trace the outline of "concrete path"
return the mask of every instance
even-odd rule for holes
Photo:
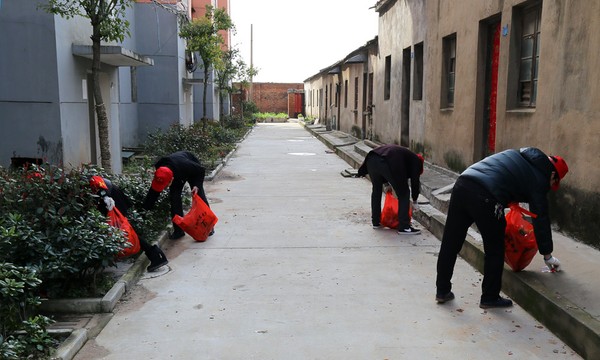
[[[258,124],[214,180],[204,184],[211,206],[219,218],[215,234],[202,244],[187,237],[164,244],[170,263],[168,269],[156,275],[143,277],[116,308],[114,316],[96,338],[87,342],[74,359],[466,359],[577,359],[581,358],[517,305],[508,310],[496,309],[485,311],[478,307],[482,275],[459,258],[455,272],[454,290],[458,297],[454,302],[438,306],[434,300],[435,263],[440,241],[425,229],[421,235],[401,237],[391,230],[372,230],[370,224],[370,184],[367,179],[344,178],[339,173],[349,166],[297,123]]]

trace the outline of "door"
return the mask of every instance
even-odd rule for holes
[[[410,131],[410,86],[411,64],[411,51],[410,47],[403,50],[402,63],[402,77],[401,82],[402,86],[401,99],[401,108],[400,145],[406,147],[410,147],[409,129]]]
[[[486,64],[486,75],[485,90],[486,96],[484,105],[483,128],[483,137],[484,141],[483,157],[495,153],[496,145],[496,129],[497,109],[498,71],[500,44],[500,33],[501,29],[500,22],[494,22],[488,26],[488,34]]]

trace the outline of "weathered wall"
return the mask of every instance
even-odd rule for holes
[[[424,41],[425,33],[425,23],[424,2],[411,0],[389,1],[389,10],[380,14],[379,23],[379,56],[373,61],[375,74],[374,99],[375,108],[373,112],[375,138],[384,143],[399,143],[402,136],[407,138],[407,145],[414,144],[422,144],[424,133],[423,119],[424,115],[424,99],[414,100],[412,95],[415,83],[414,74],[414,45]],[[385,92],[385,60],[388,55],[391,60],[391,76],[390,97],[387,101],[384,96]],[[403,129],[408,130],[408,134],[404,134],[401,122],[404,113],[404,118],[408,120],[408,126]],[[411,55],[406,63],[403,54],[405,50]],[[408,97],[407,101],[403,102],[403,97]]]
[[[600,2],[580,0],[535,1],[515,0],[430,0],[388,0],[377,2],[376,10],[380,15],[377,56],[370,56],[364,72],[374,74],[374,106],[372,128],[368,128],[366,137],[388,143],[400,143],[403,139],[402,114],[409,114],[409,145],[413,150],[424,151],[428,161],[458,172],[486,155],[486,127],[487,85],[486,65],[490,58],[488,51],[490,24],[500,23],[496,112],[495,151],[534,145],[547,153],[564,156],[571,170],[562,182],[560,191],[549,195],[553,217],[559,228],[599,248],[600,225],[596,219],[600,211],[600,157],[600,103],[597,99],[600,88],[600,73],[596,71],[600,64]],[[541,42],[536,103],[534,107],[522,108],[517,106],[517,90],[520,56],[520,12],[526,6],[542,3],[540,34]],[[443,38],[456,34],[456,56],[454,105],[449,106],[442,104]],[[414,49],[423,41],[424,68],[423,100],[414,99]],[[326,70],[306,80],[306,89],[324,89],[332,79]],[[386,55],[392,58],[390,100],[384,100],[385,66]],[[340,121],[342,131],[352,133],[352,114],[343,109]],[[403,53],[410,48],[411,72],[406,74]],[[410,102],[403,101],[403,94],[408,88],[401,85],[410,76]],[[309,108],[323,116],[328,104]],[[352,76],[342,68],[343,78]],[[368,86],[361,77],[361,87]]]
[[[291,89],[299,90],[303,89],[303,84],[299,83],[253,83],[252,88],[250,92],[252,101],[258,106],[260,112],[288,113],[288,90]]]
[[[482,29],[490,18],[498,17],[503,31],[500,40],[497,103],[496,151],[534,145],[549,154],[559,154],[567,160],[570,170],[558,193],[550,194],[553,217],[560,228],[595,246],[600,246],[597,236],[600,226],[595,219],[599,212],[600,167],[597,155],[600,149],[600,103],[596,101],[600,83],[600,75],[595,70],[600,64],[600,57],[597,50],[600,44],[600,23],[597,16],[600,12],[600,3],[583,1],[546,1],[542,2],[540,63],[538,73],[537,101],[535,108],[519,108],[516,104],[516,80],[518,76],[518,43],[515,29],[519,26],[515,17],[519,6],[532,4],[526,1],[472,1],[466,6],[457,6],[455,1],[428,1],[426,7],[427,24],[425,86],[427,98],[425,143],[429,161],[450,168],[467,166],[480,159],[477,155],[477,124],[481,119],[481,106],[477,102],[483,95],[481,67],[482,55]],[[442,38],[454,33],[457,39],[455,104],[453,108],[443,108],[441,104],[442,54]]]

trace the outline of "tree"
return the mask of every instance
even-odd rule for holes
[[[203,111],[202,120],[205,126],[207,121],[206,114],[207,91],[209,71],[213,66],[222,61],[224,40],[219,31],[227,31],[234,28],[231,19],[224,9],[216,8],[207,4],[205,16],[194,20],[189,23],[183,24],[180,32],[180,36],[187,41],[187,49],[192,52],[198,52],[202,61],[204,75],[203,88]]]
[[[93,54],[92,63],[93,93],[98,126],[101,160],[101,166],[107,171],[111,172],[111,158],[109,142],[108,119],[105,106],[100,89],[99,77],[100,69],[100,51],[101,41],[123,41],[126,35],[129,36],[129,23],[125,18],[126,8],[132,4],[133,0],[48,0],[47,4],[40,6],[45,10],[53,14],[59,15],[68,19],[77,16],[82,16],[89,19],[92,27],[92,33],[91,37]]]
[[[240,56],[238,49],[232,49],[222,53],[222,57],[221,60],[215,68],[216,70],[217,76],[216,80],[219,87],[219,92],[221,107],[221,118],[223,118],[223,96],[232,94],[234,90],[232,81],[238,79],[242,82],[247,82],[247,79],[251,78],[256,75],[258,71],[255,69],[249,68]]]

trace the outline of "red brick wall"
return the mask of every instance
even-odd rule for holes
[[[299,108],[304,111],[302,103],[296,106],[296,102],[301,100],[302,97],[295,96],[297,92],[302,92],[304,87],[303,83],[253,83],[252,88],[244,90],[244,97],[254,102],[257,106],[260,112],[283,113],[288,114],[289,117],[295,117],[298,113],[294,110]],[[238,113],[239,101],[239,93],[232,96],[232,102],[235,109],[234,114]],[[239,89],[239,84],[235,83],[234,86],[235,89]],[[293,91],[288,93],[288,89]]]

